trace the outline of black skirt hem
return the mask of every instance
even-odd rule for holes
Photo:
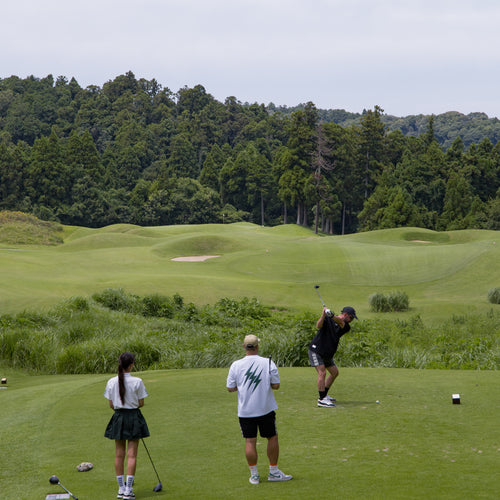
[[[114,440],[135,440],[150,436],[149,430],[145,419],[140,409],[119,409],[114,412],[107,426],[104,435],[105,437]]]

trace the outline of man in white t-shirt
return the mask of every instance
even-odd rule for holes
[[[246,356],[232,363],[229,372],[226,385],[229,392],[238,392],[238,414],[242,434],[246,441],[245,452],[251,475],[249,480],[251,484],[258,484],[260,480],[257,468],[258,455],[256,446],[257,442],[257,431],[268,440],[267,453],[270,465],[268,479],[270,481],[286,481],[292,479],[292,475],[287,475],[278,469],[279,445],[276,424],[275,411],[278,407],[272,391],[280,388],[280,380],[276,364],[269,358],[264,358],[258,355],[259,339],[254,335],[247,335],[244,340],[243,346],[246,352]]]

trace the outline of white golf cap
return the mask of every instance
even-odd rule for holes
[[[260,340],[256,335],[250,334],[251,335],[247,335],[244,339],[243,346],[246,348],[254,349],[257,345],[258,346]]]

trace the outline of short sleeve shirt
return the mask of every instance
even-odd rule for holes
[[[139,407],[139,400],[148,396],[145,386],[142,379],[133,376],[129,373],[124,373],[124,381],[126,390],[123,404],[120,398],[118,376],[111,378],[107,383],[104,394],[104,397],[112,401],[114,409],[135,409]]]
[[[226,384],[227,388],[232,388],[237,387],[238,391],[238,416],[243,418],[263,416],[278,408],[271,385],[280,382],[278,371],[274,362],[268,358],[264,358],[257,355],[249,355],[232,363],[228,375]]]
[[[343,328],[338,325],[332,318],[326,316],[324,319],[323,326],[317,332],[310,344],[308,348],[315,352],[316,352],[326,360],[332,358],[337,351],[340,339],[344,334],[350,331],[350,324],[346,322]]]

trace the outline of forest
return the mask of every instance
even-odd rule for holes
[[[263,226],[294,223],[313,228],[317,233],[342,234],[386,228],[413,226],[436,230],[479,229],[500,229],[500,121],[480,113],[465,116],[455,112],[434,116],[391,117],[378,105],[359,114],[338,110],[320,110],[311,101],[295,107],[242,103],[235,97],[227,97],[223,103],[211,96],[202,85],[172,91],[155,80],[137,79],[131,71],[99,86],[92,85],[82,88],[74,78],[48,76],[44,78],[11,76],[0,80],[0,209],[31,213],[44,220],[89,227],[99,227],[115,223],[130,223],[145,226],[217,223],[249,221]]]

